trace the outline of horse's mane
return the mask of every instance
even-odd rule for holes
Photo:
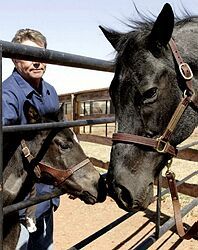
[[[150,16],[146,15],[139,11],[137,7],[134,5],[136,11],[139,18],[140,19],[136,20],[131,18],[128,19],[128,21],[124,23],[131,29],[135,31],[140,31],[145,30],[150,31],[152,28],[157,16],[152,13],[150,13]],[[175,26],[182,25],[184,25],[189,22],[193,22],[197,23],[198,21],[198,15],[195,15],[191,14],[191,12],[184,7],[183,6],[183,10],[181,10],[181,16],[174,12],[175,20]]]
[[[128,18],[127,21],[121,21],[125,26],[129,28],[129,31],[124,33],[111,29],[108,30],[113,33],[115,32],[121,35],[116,48],[117,52],[118,52],[116,58],[115,56],[115,61],[118,57],[122,58],[123,53],[127,45],[128,46],[130,47],[130,51],[131,50],[133,46],[135,49],[136,44],[140,44],[141,41],[143,37],[146,37],[148,33],[152,30],[154,22],[155,22],[157,17],[152,13],[150,13],[150,16],[144,14],[140,12],[136,6],[134,6],[139,18],[135,19],[131,18]],[[180,16],[175,13],[174,12],[175,20],[175,27],[179,26],[181,27],[188,23],[198,23],[198,15],[192,15],[188,10],[183,7],[183,9],[181,12],[181,16]],[[131,39],[133,39],[133,43],[130,43]]]

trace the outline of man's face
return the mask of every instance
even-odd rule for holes
[[[28,81],[32,83],[36,82],[35,83],[35,84],[39,83],[44,73],[46,68],[46,64],[38,62],[27,61],[21,60],[16,60],[18,59],[14,60],[13,59],[16,68],[21,75]],[[40,48],[44,48],[44,46],[41,46],[29,40],[27,40],[23,42],[20,44],[32,46]]]

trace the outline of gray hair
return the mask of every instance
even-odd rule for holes
[[[13,39],[12,38],[12,42],[17,43],[22,43],[27,40],[34,42],[40,46],[44,46],[46,49],[47,45],[47,40],[45,36],[40,32],[39,31],[27,28],[25,29],[21,29],[17,31]]]

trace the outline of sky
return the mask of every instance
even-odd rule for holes
[[[135,10],[134,3],[140,12],[148,16],[157,16],[166,2],[171,4],[176,13],[180,15],[184,5],[184,7],[193,14],[198,14],[198,7],[197,0],[152,0],[148,1],[142,0],[47,0],[33,0],[35,1],[19,0],[15,1],[11,0],[1,1],[0,20],[0,40],[7,41],[11,41],[17,30],[24,28],[30,28],[38,30],[46,36],[48,43],[48,49],[90,57],[100,59],[112,61],[115,57],[115,53],[112,47],[102,33],[98,26],[101,25],[123,32],[128,31],[127,27],[122,22],[127,22],[128,18],[136,19],[138,16]],[[68,67],[52,65],[48,64],[44,79],[54,86],[58,94],[70,93],[83,90],[103,88],[109,87],[113,77],[113,73],[102,72],[90,70]],[[12,72],[13,66],[11,59],[3,59],[2,71],[3,69],[2,80],[6,79]]]

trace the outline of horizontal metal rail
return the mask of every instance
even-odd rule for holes
[[[3,208],[3,215],[6,215],[15,211],[18,210],[37,204],[43,201],[48,200],[55,197],[65,194],[66,193],[58,189],[54,189],[54,191],[50,193],[46,193],[46,194],[30,198],[28,200],[24,200],[20,202],[10,205],[7,206]]]
[[[6,215],[15,211],[18,210],[31,206],[50,199],[67,193],[57,188],[54,188],[53,192],[47,193],[43,195],[41,195],[24,200],[14,204],[9,205],[3,208],[3,214]],[[102,174],[103,178],[106,178],[106,174]]]
[[[191,202],[181,209],[181,214],[182,218],[191,211],[194,207],[198,206],[198,198],[194,198]],[[172,218],[171,218],[161,226],[160,231],[159,237],[160,237],[175,225],[175,220],[173,216]]]
[[[135,248],[133,249],[136,250],[140,250],[147,249],[153,244],[157,241],[158,238],[155,237],[155,234],[152,234]],[[159,236],[159,238],[163,235],[174,226],[175,226],[175,221],[174,217],[172,217],[160,227]],[[187,214],[195,207],[198,205],[198,198],[196,198],[188,204],[182,209],[181,210],[181,214],[182,218]]]
[[[177,182],[176,183],[177,188],[178,187],[188,180],[194,176],[198,174],[198,171],[194,171],[194,172],[187,176],[181,180]],[[163,196],[168,193],[170,192],[169,188],[166,189],[161,192],[161,196]],[[157,198],[157,196],[155,196],[154,199],[155,201]]]
[[[115,118],[113,117],[110,118],[98,118],[87,120],[83,120],[65,121],[61,122],[43,123],[33,124],[19,125],[3,126],[3,132],[14,132],[40,130],[56,128],[63,128],[68,127],[66,128],[80,126],[93,125],[107,123],[111,123],[115,122]]]
[[[179,152],[180,151],[187,148],[191,148],[190,147],[198,145],[198,141],[194,141],[194,142],[187,144],[183,146],[178,147]]]
[[[9,213],[11,213],[17,210],[19,210],[29,206],[34,205],[46,200],[65,194],[65,192],[58,190],[60,189],[55,188],[53,192],[42,195],[32,198],[7,206],[3,208],[3,214],[6,215]],[[194,176],[198,174],[198,171],[196,171],[192,173],[176,183],[176,185],[177,187],[181,185],[186,181]],[[161,196],[163,196],[169,192],[169,188],[168,188],[163,191],[162,190]],[[104,177],[102,178],[106,178],[106,173],[105,173],[101,175]],[[157,199],[157,195],[153,198],[153,202]]]
[[[3,57],[8,58],[20,59],[32,61],[37,61],[52,64],[64,66],[74,67],[87,69],[101,71],[109,72],[113,72],[114,70],[114,63],[109,61],[92,58],[73,54],[56,51],[47,49],[36,48],[36,47],[19,44],[0,40],[0,44],[2,44],[2,53]]]

